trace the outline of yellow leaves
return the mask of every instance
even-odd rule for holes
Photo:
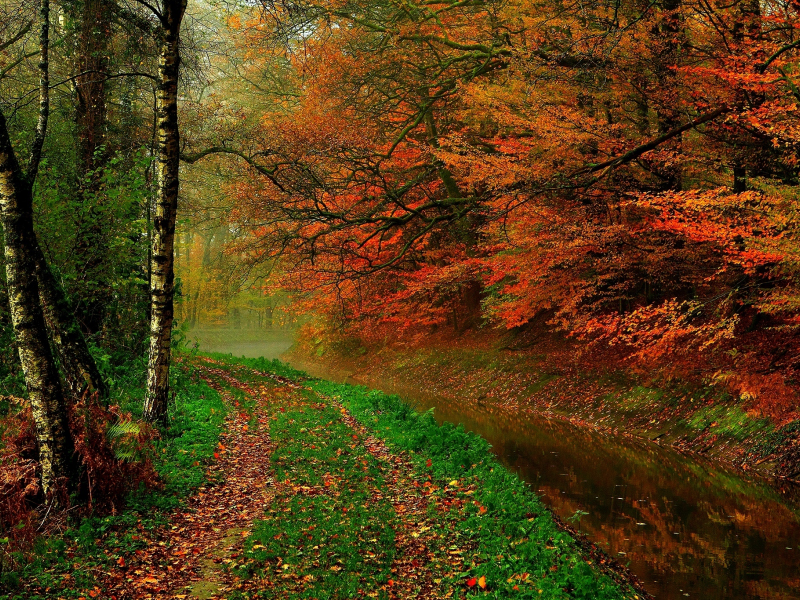
[[[241,18],[239,14],[234,14],[229,17],[227,22],[227,26],[231,29],[237,30],[241,29],[242,25]]]

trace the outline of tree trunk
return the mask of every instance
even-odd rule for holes
[[[105,398],[108,394],[108,388],[101,376],[94,360],[90,353],[84,336],[67,302],[64,294],[48,265],[41,250],[37,245],[35,255],[39,297],[52,344],[57,356],[67,384],[72,395],[78,396],[86,390],[97,392]]]
[[[156,207],[153,223],[150,333],[147,392],[144,407],[144,417],[152,422],[166,420],[169,389],[170,347],[174,308],[174,240],[179,184],[179,140],[177,98],[180,56],[179,45],[180,26],[186,7],[186,0],[164,0],[161,18],[159,69],[158,120],[158,186]]]
[[[662,105],[657,112],[659,134],[664,134],[680,126],[682,119],[679,109],[676,70],[680,65],[680,49],[685,39],[685,24],[680,11],[682,0],[663,0],[657,5],[661,12],[659,25],[654,34],[659,42],[660,51],[655,58],[653,68],[658,81],[667,92],[666,98],[662,99]],[[682,186],[682,166],[679,158],[673,165],[661,169],[660,175],[664,180],[664,188],[671,190],[680,190]],[[679,134],[669,143],[678,155],[682,154],[683,136]]]
[[[103,166],[105,162],[106,154],[104,148],[106,140],[106,73],[108,66],[108,46],[111,29],[109,21],[110,14],[105,0],[84,0],[80,6],[80,13],[74,17],[78,23],[77,51],[74,66],[76,72],[75,87],[77,104],[76,111],[76,121],[78,141],[78,176],[85,176]]]
[[[102,198],[99,194],[101,179],[100,169],[106,164],[109,150],[106,146],[107,109],[106,102],[106,73],[109,61],[108,48],[111,32],[109,7],[106,0],[84,0],[78,7],[79,13],[74,16],[78,29],[76,54],[74,62],[76,102],[77,158],[78,192],[85,214],[92,218],[82,219],[77,233],[76,260],[83,265],[81,279],[76,283],[80,291],[77,295],[82,322],[88,332],[95,333],[101,330],[105,319],[106,307],[112,295],[111,286],[108,280],[107,245],[97,207]]]
[[[42,0],[41,9],[40,113],[27,176],[23,174],[10,139],[4,114],[0,110],[0,219],[3,225],[7,286],[12,321],[35,424],[43,490],[49,494],[60,481],[68,482],[72,471],[73,443],[69,432],[66,405],[48,340],[44,317],[39,301],[36,255],[40,250],[33,226],[32,185],[37,172],[49,114],[49,64],[48,57],[49,35],[49,1]]]

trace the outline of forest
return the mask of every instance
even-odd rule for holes
[[[395,351],[398,373],[427,352],[472,350],[500,342],[517,353],[498,362],[479,357],[459,374],[424,366],[413,378],[463,394],[499,377],[517,392],[485,392],[506,412],[520,409],[521,395],[576,422],[592,421],[617,390],[662,389],[679,404],[649,406],[608,431],[635,426],[659,440],[658,412],[700,430],[698,441],[675,435],[677,446],[707,452],[735,416],[728,440],[738,466],[766,465],[786,482],[800,477],[800,1],[786,0],[0,0],[0,215],[3,249],[0,282],[0,597],[109,597],[443,598],[468,596],[582,598],[648,597],[635,576],[588,551],[575,532],[552,524],[535,494],[499,470],[483,440],[410,414],[401,402],[316,382],[278,362],[237,363],[191,346],[196,330],[291,331],[307,361],[337,352],[376,361]],[[216,483],[250,506],[240,553],[219,555],[223,572],[174,567],[185,586],[147,574],[169,561],[155,551],[174,522],[191,530],[196,520],[180,510],[212,511],[202,498]],[[328,510],[393,512],[384,529],[368,532],[359,518],[316,535],[280,511],[318,518]],[[319,546],[376,543],[364,565],[318,562],[301,573],[303,539]],[[513,564],[491,558],[511,553],[505,531],[530,520]],[[437,546],[466,526],[477,533],[439,556]],[[334,462],[354,477],[342,497],[325,491],[344,486]],[[233,543],[221,533],[204,530],[209,547]],[[546,381],[526,380],[540,354]],[[67,572],[91,564],[87,572],[116,570],[78,580]],[[545,401],[536,397],[552,376],[561,378]],[[189,581],[214,581],[211,592],[190,587]],[[385,457],[396,456],[399,473],[386,471]],[[258,482],[267,469],[283,487]],[[199,561],[201,543],[183,553]]]

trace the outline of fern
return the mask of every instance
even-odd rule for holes
[[[136,443],[131,443],[130,436],[138,436],[141,431],[141,426],[137,423],[133,421],[119,421],[109,427],[106,434],[114,449],[115,454],[119,460],[132,461],[138,459]]]
[[[141,428],[139,424],[133,421],[119,421],[109,427],[107,434],[108,438],[112,440],[121,437],[128,435],[139,435]]]

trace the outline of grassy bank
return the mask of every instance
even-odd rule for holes
[[[283,484],[265,519],[259,522],[246,542],[246,555],[237,566],[243,577],[256,577],[267,583],[264,597],[297,598],[403,597],[592,598],[637,597],[637,593],[618,577],[618,584],[591,564],[573,539],[555,525],[551,516],[528,486],[497,463],[484,439],[449,424],[438,425],[430,413],[418,414],[396,397],[358,387],[313,379],[304,381],[304,394],[278,405],[271,436],[276,447],[273,459],[275,481]],[[302,374],[276,361],[215,356],[234,368],[239,362],[263,374],[264,379],[240,369],[235,374],[255,387],[270,374],[299,379]],[[386,444],[389,455],[368,451],[375,444]],[[350,414],[358,425],[346,422]]]
[[[520,349],[509,347],[508,339],[477,332],[471,337],[449,343],[432,340],[425,346],[363,346],[351,340],[342,342],[319,339],[304,339],[286,355],[293,364],[312,368],[315,363],[352,378],[356,382],[409,395],[430,394],[455,399],[462,403],[511,414],[534,412],[625,435],[633,435],[696,452],[739,466],[757,469],[766,474],[798,478],[800,473],[799,457],[792,455],[792,448],[800,430],[800,420],[778,423],[751,410],[746,399],[736,398],[713,386],[690,385],[679,381],[662,381],[615,371],[597,371],[546,355],[547,344]]]
[[[212,356],[183,357],[175,387],[178,396],[170,429],[155,446],[156,465],[164,483],[163,489],[133,494],[121,515],[85,519],[62,534],[40,539],[31,560],[17,571],[4,573],[5,598],[112,598],[112,590],[129,589],[155,575],[151,568],[189,568],[181,588],[155,587],[155,597],[180,597],[204,587],[207,576],[202,560],[212,561],[230,584],[224,594],[205,597],[308,599],[383,598],[558,598],[609,599],[642,597],[619,572],[593,562],[570,535],[561,530],[529,487],[498,464],[483,439],[451,425],[438,426],[430,413],[418,414],[396,397],[362,388],[313,379],[277,361]],[[218,461],[239,472],[246,467],[224,439],[233,416],[238,423],[238,449],[259,444],[270,449],[258,458],[269,491],[247,528],[225,531],[226,523],[211,523],[224,529],[217,537],[226,548],[197,546],[189,552],[166,537],[176,530],[195,526],[184,505],[215,501],[232,471],[214,470]],[[182,507],[183,521],[173,521],[176,507]],[[184,539],[193,539],[192,531],[181,533]]]

